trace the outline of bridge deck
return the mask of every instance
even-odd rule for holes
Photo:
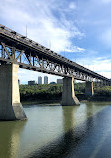
[[[111,81],[107,78],[101,75],[82,66],[60,55],[53,51],[26,37],[0,24],[0,36],[1,52],[0,61],[4,61],[14,63],[18,63],[20,66],[28,69],[35,68],[35,70],[44,72],[58,75],[62,76],[66,76],[70,77],[74,76],[76,78],[80,80],[94,80],[92,79],[102,80],[108,82],[110,82]],[[20,61],[23,54],[25,54],[25,56],[27,59],[28,63],[24,63],[17,60],[20,59]],[[14,56],[16,56],[17,52],[20,52],[16,61]],[[35,66],[35,63],[36,59],[39,64],[39,67]],[[9,56],[5,57],[7,56],[3,56],[3,52]],[[49,65],[49,68],[46,68],[48,67]],[[46,65],[46,67],[45,66],[43,65]],[[10,48],[10,52],[9,50]],[[14,50],[15,48],[15,52]],[[33,58],[33,62],[32,60]]]

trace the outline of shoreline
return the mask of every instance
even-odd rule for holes
[[[95,95],[91,97],[88,97],[83,94],[79,94],[81,95],[76,95],[80,102],[107,102],[111,101],[111,97],[109,96],[110,97],[101,96],[97,96]],[[52,103],[50,104],[55,103],[59,103],[60,104],[62,99],[60,97],[59,99],[55,99],[43,100],[32,100],[34,99],[31,100],[21,101],[22,105],[23,105],[26,106],[24,105],[37,104],[47,104],[48,102],[48,104]]]
[[[53,103],[60,103],[62,101],[60,100],[56,99],[58,100],[34,100],[36,101],[33,100],[21,101],[22,105],[26,106],[24,105],[36,104],[40,104],[47,103],[45,104],[50,103],[48,104]]]

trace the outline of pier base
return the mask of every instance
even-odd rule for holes
[[[79,105],[80,103],[76,96],[75,97],[74,86],[74,78],[63,78],[63,85],[62,100],[62,105],[69,106],[75,105]]]
[[[86,82],[85,93],[86,96],[93,96],[94,94],[93,86],[93,82]]]
[[[19,65],[13,64],[3,64],[5,65],[0,65],[0,120],[22,120],[26,119],[26,115],[25,114],[21,103],[20,102],[20,98],[19,89],[17,73],[18,71]]]

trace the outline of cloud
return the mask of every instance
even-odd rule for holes
[[[102,3],[107,4],[111,3],[111,0],[102,0]]]
[[[70,10],[71,9],[74,9],[75,10],[77,6],[76,5],[74,2],[71,2],[69,5]]]
[[[92,57],[90,57],[79,59],[77,60],[79,64],[80,64],[89,69],[102,75],[108,78],[111,78],[111,56],[103,57],[99,57],[95,58],[93,55]]]
[[[75,46],[72,46],[70,49],[70,47],[64,50],[66,52],[71,52],[69,53],[73,52],[77,52],[75,53],[80,52],[81,52],[81,53],[86,51],[84,50],[86,49]]]
[[[67,4],[63,2],[56,3],[58,2],[54,0],[50,0],[50,4],[48,0],[38,1],[37,2],[34,0],[30,1],[30,0],[25,1],[19,0],[3,0],[5,1],[1,1],[0,10],[0,20],[1,18],[4,23],[5,20],[5,24],[10,27],[25,35],[26,31],[26,24],[27,26],[27,31],[28,37],[43,45],[47,47],[51,47],[51,49],[59,53],[65,49],[72,46],[73,45],[71,39],[74,38],[79,38],[83,37],[83,33],[81,33],[72,21],[68,19],[66,14],[64,10],[67,9]],[[69,13],[70,15],[70,10],[75,8],[76,7],[75,3],[69,3]],[[60,13],[59,11],[60,9],[63,9]],[[5,10],[4,8],[5,5]]]

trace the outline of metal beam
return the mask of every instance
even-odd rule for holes
[[[28,68],[31,69],[31,68],[37,71],[40,71],[52,74],[58,74],[61,76],[73,77],[80,80],[88,81],[92,82],[91,81],[96,79],[101,80],[106,82],[111,83],[111,81],[107,78],[78,64],[72,61],[67,59],[51,50],[46,48],[43,46],[27,38],[28,37],[23,38],[23,35],[21,35],[14,31],[2,25],[0,25],[0,41],[2,44],[2,46],[7,54],[9,59],[6,58],[8,57],[3,56],[3,49],[2,49],[0,57],[0,61],[4,61],[12,63],[17,63],[21,66],[28,69]],[[20,53],[16,59],[15,58],[17,50]],[[7,46],[8,48],[12,54],[12,57],[6,48]],[[20,62],[16,61],[20,58]],[[13,46],[14,48],[14,53],[13,50]],[[28,63],[27,65],[27,61],[28,59]]]
[[[2,45],[8,56],[11,60],[13,59],[10,55],[8,51],[5,46],[5,44],[1,42]]]
[[[21,56],[24,52],[24,50],[22,50],[18,57],[14,60],[17,61]]]

